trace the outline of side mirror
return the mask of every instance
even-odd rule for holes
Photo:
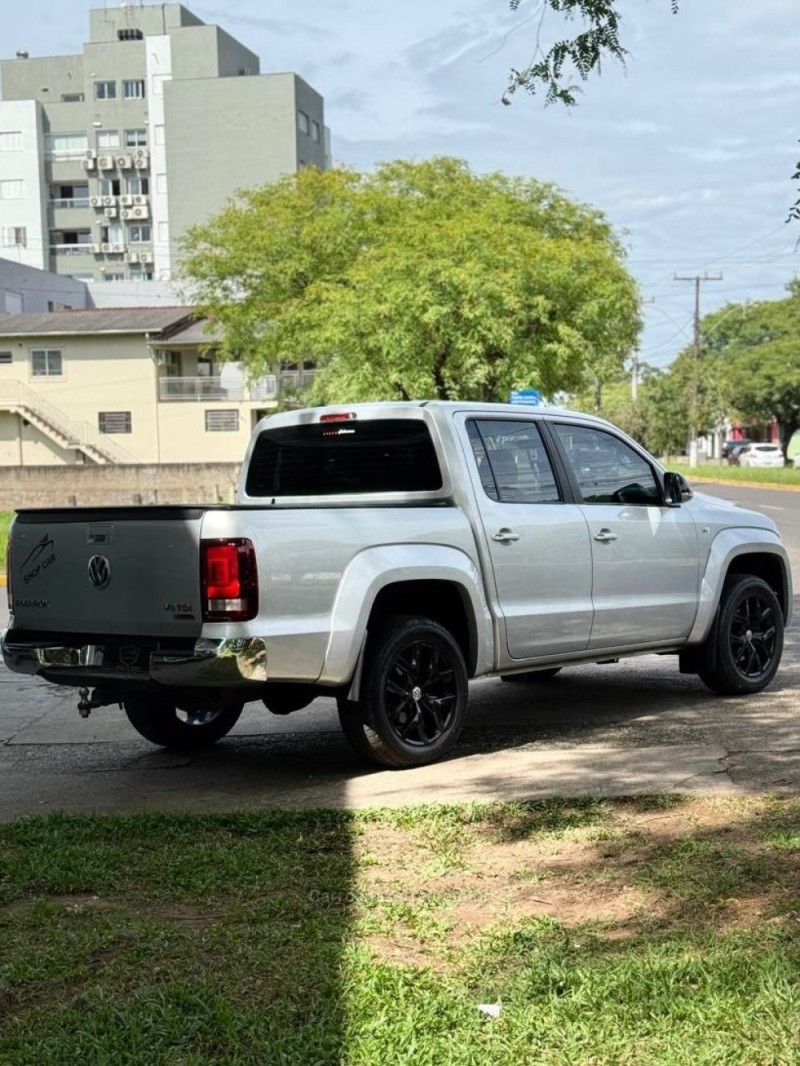
[[[664,486],[666,501],[669,506],[679,506],[684,502],[691,500],[693,496],[693,492],[685,478],[681,474],[673,472],[667,472],[664,476]]]

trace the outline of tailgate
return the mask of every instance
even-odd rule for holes
[[[133,507],[20,511],[12,527],[10,545],[10,580],[15,628],[40,633],[70,633],[136,635],[159,637],[198,637],[201,627],[199,540],[205,508],[173,507]]]

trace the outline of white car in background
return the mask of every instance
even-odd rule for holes
[[[783,468],[785,464],[784,452],[779,445],[763,443],[750,443],[738,453],[738,463],[739,467]]]

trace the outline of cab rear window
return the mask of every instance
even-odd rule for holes
[[[264,430],[256,441],[246,479],[246,494],[251,497],[331,496],[358,493],[414,492],[436,491],[442,487],[442,477],[434,446],[427,425],[419,420],[384,419],[380,420],[316,423]]]

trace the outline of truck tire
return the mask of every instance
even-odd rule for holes
[[[338,701],[340,721],[345,734],[358,755],[386,767],[401,768],[425,765],[442,758],[456,743],[464,724],[468,699],[468,678],[462,651],[450,632],[438,623],[425,617],[398,616],[389,620],[369,637],[363,671],[360,700],[355,703],[342,698]]]
[[[153,743],[167,748],[189,750],[210,746],[229,733],[239,719],[243,708],[242,704],[222,703],[203,708],[192,705],[182,709],[168,698],[134,696],[125,700],[123,706],[129,721],[140,735]]]
[[[501,676],[501,681],[509,683],[537,683],[548,682],[561,672],[562,667],[555,667],[542,670],[526,672]]]
[[[780,604],[772,588],[762,579],[747,574],[735,574],[726,579],[713,627],[705,645],[698,675],[708,687],[723,695],[739,695],[756,693],[767,687],[774,677],[780,663],[783,648],[784,622]]]

